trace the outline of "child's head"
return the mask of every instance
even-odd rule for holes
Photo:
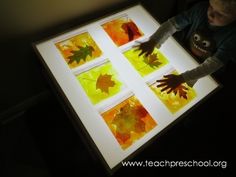
[[[236,0],[209,0],[210,6],[209,4],[208,13],[208,20],[210,25],[217,26],[224,26],[229,24],[235,20],[236,20]]]

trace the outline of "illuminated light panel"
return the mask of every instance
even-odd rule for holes
[[[201,79],[194,85],[193,89],[189,88],[185,98],[173,93],[160,92],[160,88],[156,88],[156,80],[161,78],[165,74],[169,74],[175,69],[181,73],[199,66],[192,56],[185,50],[171,37],[165,43],[160,49],[156,49],[150,58],[138,57],[139,52],[135,51],[134,47],[137,42],[145,41],[161,26],[140,4],[121,11],[117,13],[92,22],[51,38],[40,41],[34,44],[35,49],[38,53],[49,78],[52,78],[55,88],[63,102],[65,107],[69,107],[73,114],[72,118],[76,128],[84,130],[91,143],[91,147],[95,147],[94,152],[98,151],[108,170],[115,170],[125,159],[129,159],[150,142],[167,127],[219,88],[219,84],[209,75]]]

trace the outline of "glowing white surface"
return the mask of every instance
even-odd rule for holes
[[[206,77],[198,81],[194,88],[197,93],[197,97],[175,114],[171,114],[164,105],[149,88],[142,77],[138,74],[125,58],[121,51],[129,46],[133,45],[135,42],[131,42],[119,48],[115,45],[102,28],[101,24],[120,15],[127,14],[132,19],[145,35],[137,40],[143,40],[149,37],[160,26],[155,20],[142,6],[138,5],[103,19],[69,32],[51,39],[37,44],[36,47],[43,59],[66,96],[99,150],[110,168],[113,168],[147,142],[180,116],[201,100],[216,88],[219,86],[211,77]],[[93,105],[89,100],[83,89],[75,77],[72,71],[67,65],[55,46],[55,42],[63,40],[82,32],[83,31],[88,31],[103,52],[102,58],[108,58],[114,67],[123,79],[128,88],[123,94],[124,96],[133,92],[150,114],[156,121],[158,125],[135,143],[125,150],[122,149],[99,113],[98,108]],[[168,65],[160,69],[157,73],[161,76],[166,72],[173,67],[180,72],[196,67],[198,65],[195,61],[173,38],[169,38],[160,50],[167,57],[170,62]]]

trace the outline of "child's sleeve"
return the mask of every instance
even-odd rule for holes
[[[213,56],[208,58],[201,64],[197,67],[191,70],[189,70],[181,74],[187,84],[192,87],[196,82],[199,79],[206,76],[211,74],[218,70],[219,69],[224,65],[219,59]]]
[[[174,18],[172,18],[168,20],[162,24],[161,25],[158,29],[151,37],[151,38],[155,40],[157,45],[158,46],[160,47],[169,37],[177,31],[177,30],[174,24],[173,19]]]
[[[204,17],[202,16],[206,15],[205,13],[207,7],[208,9],[208,3],[204,2],[203,3],[199,3],[194,6],[188,10],[183,12],[178,15],[174,16],[172,21],[173,21],[175,26],[177,30],[178,31],[179,31],[190,25],[194,23],[194,21],[199,20],[197,19]]]

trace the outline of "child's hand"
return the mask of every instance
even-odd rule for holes
[[[181,75],[169,74],[171,75],[166,75],[165,74],[164,79],[158,80],[156,81],[160,83],[160,84],[156,86],[158,87],[164,87],[160,90],[163,91],[167,91],[167,93],[171,93],[173,91],[179,86],[183,83],[185,82],[183,77]]]
[[[146,58],[147,57],[151,54],[152,54],[154,49],[156,45],[156,41],[152,39],[151,39],[147,41],[142,43],[143,42],[135,41],[139,44],[134,47],[138,48],[134,51],[140,51],[142,52],[138,55],[140,56],[144,54]]]

